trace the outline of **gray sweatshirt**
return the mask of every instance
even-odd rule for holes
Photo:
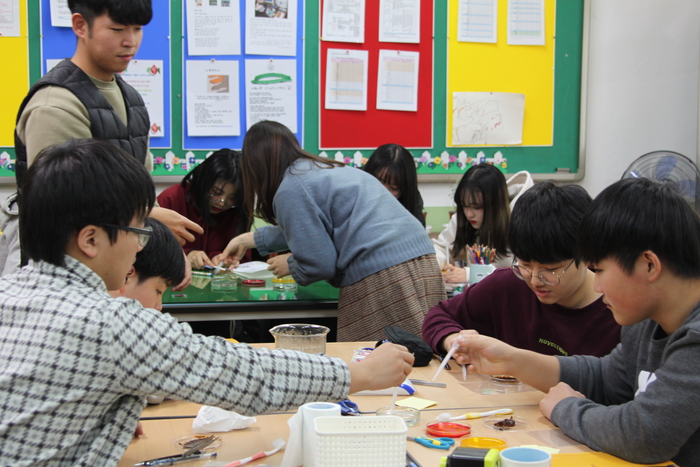
[[[350,167],[321,168],[305,159],[299,159],[287,172],[273,200],[273,209],[279,225],[260,228],[255,233],[255,243],[260,254],[289,249],[293,255],[289,261],[290,273],[299,284],[303,285],[327,279],[333,286],[348,286],[376,272],[418,257],[434,253],[433,247],[425,230],[417,219],[401,205],[377,179],[363,171]]]
[[[621,342],[610,355],[601,358],[577,356],[571,357],[558,357],[561,367],[561,380],[585,395],[590,399],[566,398],[556,405],[552,413],[552,422],[560,427],[568,436],[597,450],[606,452],[632,462],[643,463],[662,462],[671,459],[681,466],[700,466],[700,304],[698,304],[678,330],[669,336],[651,319],[632,326],[623,326]]]

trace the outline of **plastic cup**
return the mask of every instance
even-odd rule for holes
[[[330,329],[324,326],[319,325],[295,323],[296,324],[284,324],[273,327],[270,331],[275,340],[275,348],[293,350],[314,354],[325,353],[327,335]]]
[[[283,277],[274,277],[272,280],[273,290],[281,292],[297,292],[297,284],[295,280],[290,276],[285,276]]]
[[[504,449],[500,453],[500,462],[501,467],[551,467],[551,462],[552,458],[550,454],[543,450],[534,448],[524,447],[512,447]]]
[[[480,281],[488,275],[495,270],[494,266],[491,264],[486,265],[478,264],[469,264],[469,283],[470,285]]]
[[[213,276],[211,280],[211,291],[236,291],[238,284],[238,279],[236,275],[231,273],[226,273],[224,274],[218,274]]]

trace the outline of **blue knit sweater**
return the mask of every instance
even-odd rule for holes
[[[348,286],[376,272],[420,256],[435,253],[425,230],[417,219],[402,206],[376,178],[360,170],[349,167],[321,168],[306,159],[299,159],[288,169],[273,200],[273,209],[279,225],[260,228],[254,233],[257,250],[263,255],[289,249],[293,255],[289,261],[290,273],[299,284],[304,285],[326,279],[336,287]]]

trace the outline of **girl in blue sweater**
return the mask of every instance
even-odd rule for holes
[[[444,286],[431,243],[421,224],[372,176],[362,171],[304,152],[289,129],[277,122],[261,121],[252,126],[245,136],[241,163],[246,209],[270,224],[255,231],[240,235],[231,240],[223,253],[227,263],[236,265],[247,249],[254,247],[264,256],[272,252],[290,250],[292,255],[282,255],[271,259],[269,269],[278,276],[291,274],[299,284],[306,285],[323,279],[340,288],[338,307],[338,341],[376,340],[384,337],[385,325],[396,325],[420,335],[423,317],[427,310],[445,298]]]

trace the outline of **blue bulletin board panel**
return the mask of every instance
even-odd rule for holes
[[[246,45],[245,40],[245,14],[246,0],[239,1],[241,24],[241,55],[202,55],[192,56],[188,55],[188,45],[185,1],[182,1],[182,50],[183,63],[182,68],[182,87],[185,88],[186,78],[186,61],[193,60],[220,60],[237,61],[239,74],[240,136],[188,136],[186,119],[187,97],[185,93],[182,105],[182,122],[183,128],[182,147],[188,151],[198,150],[215,151],[222,148],[236,149],[240,150],[243,145],[243,138],[248,127],[245,109],[246,98],[245,73],[245,60],[277,59],[282,60],[296,59],[296,63],[297,103],[297,131],[294,136],[302,143],[303,112],[304,54],[304,0],[298,0],[297,5],[298,11],[289,13],[298,15],[296,35],[297,39],[296,56],[260,55],[251,55],[245,54]]]

